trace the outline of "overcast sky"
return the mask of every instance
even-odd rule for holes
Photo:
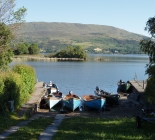
[[[148,32],[143,30],[145,29],[144,28],[148,19],[155,16],[155,0],[16,0],[16,8],[24,7],[27,8],[27,14],[25,18],[26,22],[57,22],[76,23],[89,24],[106,25],[115,27],[139,34],[149,36]]]

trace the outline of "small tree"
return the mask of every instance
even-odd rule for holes
[[[20,8],[16,11],[14,11],[15,6],[16,4],[15,5],[15,0],[1,0],[0,3],[0,23],[5,23],[3,24],[9,25],[10,30],[14,33],[14,31],[20,27],[22,23],[26,22],[25,21],[24,19],[26,12],[26,8],[24,7]]]
[[[14,36],[15,38],[15,32],[20,26],[24,21],[25,20],[23,20],[26,13],[26,8],[23,7],[19,9],[16,11],[14,11],[15,4],[15,0],[1,0],[0,3],[0,70],[5,70],[10,62],[11,62],[11,57],[12,59],[13,54],[10,49],[11,49],[11,43],[13,39]]]
[[[146,94],[148,98],[148,101],[152,103],[155,103],[155,85],[154,87],[155,81],[155,17],[151,18],[150,17],[146,24],[145,30],[147,30],[151,36],[150,38],[141,40],[140,42],[140,46],[141,50],[145,52],[145,53],[149,55],[149,64],[146,65],[146,74],[148,74],[148,78],[149,77],[147,82],[147,86],[145,90]]]
[[[28,48],[25,44],[21,44],[21,43],[17,45],[17,54],[19,55],[24,54],[28,54]]]
[[[31,44],[28,49],[29,50],[29,54],[38,54],[39,53],[39,49],[37,44]]]
[[[0,70],[6,70],[8,65],[12,60],[13,53],[10,47],[8,47],[11,41],[12,38],[13,40],[13,36],[10,30],[4,23],[0,23]]]

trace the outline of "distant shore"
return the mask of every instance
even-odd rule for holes
[[[18,55],[20,56],[16,55],[13,57],[13,61],[85,61],[89,59],[87,58],[88,59],[74,58],[52,58],[46,57],[42,55],[31,55],[33,56],[29,55]],[[109,59],[106,59],[98,57],[99,58],[95,58],[94,61],[109,61]]]
[[[26,60],[35,61],[84,61],[87,59],[75,58],[50,58],[42,56],[32,56],[28,55],[30,56],[15,56],[13,57],[13,61],[28,61]]]

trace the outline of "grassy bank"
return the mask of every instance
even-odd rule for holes
[[[147,139],[151,140],[155,139],[155,135],[154,131],[155,129],[155,125],[145,122],[142,123],[142,128],[140,129],[139,130],[136,126],[135,118],[131,118],[115,119],[108,119],[92,118],[72,117],[74,118],[70,118],[64,119],[60,126],[58,131],[54,137],[53,136],[53,140],[62,140],[66,139],[71,140],[69,139],[79,140],[83,140],[87,139],[96,140],[108,139],[113,140],[142,140]]]
[[[0,133],[4,131],[4,130],[9,128],[9,127],[17,125],[20,121],[27,120],[28,118],[26,115],[21,118],[19,118],[17,114],[15,112],[10,114],[5,113],[1,112],[0,117]]]
[[[63,120],[59,127],[57,132],[52,139],[55,140],[66,140],[64,139],[73,140],[71,139],[78,140],[83,140],[87,139],[96,140],[108,139],[112,140],[145,140],[145,139],[149,140],[153,140],[155,139],[155,135],[154,131],[155,129],[155,125],[147,122],[143,122],[142,124],[142,128],[138,129],[136,126],[136,123],[135,118],[120,118],[114,119],[96,118],[76,117],[70,117],[72,118],[67,118]],[[7,139],[30,139],[37,140],[42,131],[50,124],[53,122],[53,118],[40,118],[31,122],[27,125],[23,127],[22,127],[16,132],[9,136]],[[2,125],[4,126],[7,124],[3,123],[7,121],[10,123],[6,125],[8,125],[15,124],[20,121],[16,118],[12,119],[10,117],[10,120],[0,120],[2,122],[1,125],[1,131],[2,129]]]
[[[16,140],[37,140],[41,133],[45,128],[46,127],[53,122],[54,118],[38,118],[31,122],[27,125],[18,129],[18,131],[12,134],[5,139],[7,140],[11,140],[9,139]]]

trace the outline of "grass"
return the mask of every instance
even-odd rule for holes
[[[153,140],[155,139],[155,135],[154,131],[155,129],[155,125],[147,122],[142,122],[142,128],[138,129],[136,126],[136,123],[135,118],[120,118],[114,119],[96,118],[76,117],[73,117],[69,118],[65,118],[60,125],[58,130],[57,132],[52,139],[55,140],[62,140],[66,139],[70,140],[74,139],[75,140],[87,140],[85,139],[98,140],[106,139],[115,140]],[[44,129],[46,127],[53,122],[53,118],[39,118],[27,124],[26,126],[22,127],[16,132],[7,137],[7,139],[25,140],[26,139],[33,140],[37,140],[40,134]],[[9,127],[18,123],[22,120],[26,119],[26,117],[21,119],[20,119],[15,115],[17,114],[11,114],[9,118],[3,117],[0,114],[0,131],[1,131]]]
[[[63,120],[56,135],[54,135],[53,140],[62,140],[66,139],[70,140],[74,139],[75,140],[87,140],[85,139],[98,140],[106,139],[115,140],[145,140],[143,139],[151,140],[155,139],[155,135],[154,131],[155,129],[155,125],[145,122],[142,123],[142,128],[140,129],[139,130],[136,126],[135,118],[131,118],[115,119],[87,118],[79,117],[74,117],[72,118],[67,118]]]
[[[18,116],[15,112],[8,114],[9,113],[4,113],[0,112],[1,113],[0,116],[0,133],[3,132],[3,131],[11,126],[13,126],[17,124],[21,121],[28,119],[28,117],[26,115],[20,118]]]
[[[29,123],[25,126],[22,127],[18,129],[18,131],[10,135],[5,139],[8,140],[38,140],[38,138],[41,133],[47,126],[53,122],[54,118],[40,118],[36,119]]]

